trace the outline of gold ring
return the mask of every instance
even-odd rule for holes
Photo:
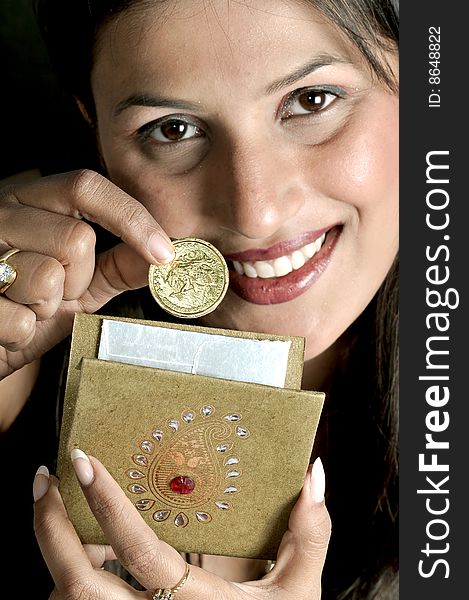
[[[5,293],[8,289],[14,282],[17,276],[17,270],[6,260],[16,253],[21,251],[18,249],[14,248],[9,250],[0,256],[0,294]]]
[[[190,570],[190,564],[186,563],[185,573],[179,582],[172,588],[159,588],[154,591],[152,595],[152,600],[173,600],[174,594],[178,592],[183,586],[186,582],[189,576]]]

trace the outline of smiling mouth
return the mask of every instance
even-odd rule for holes
[[[264,279],[282,277],[301,268],[319,252],[325,241],[327,232],[324,232],[317,240],[302,247],[289,254],[278,257],[272,260],[246,261],[230,261],[232,268],[240,275],[244,275],[250,278],[255,278],[259,277]]]
[[[288,253],[278,255],[282,247],[288,252],[288,241],[268,250],[247,251],[238,258],[257,258],[256,255],[267,255],[268,260],[234,260],[235,256],[227,257],[230,270],[230,288],[239,296],[250,303],[262,305],[275,304],[291,301],[306,292],[328,268],[334,249],[342,231],[342,224],[326,229],[314,240]],[[269,259],[269,254],[274,256]]]

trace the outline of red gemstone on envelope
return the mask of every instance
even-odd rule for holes
[[[170,483],[170,486],[173,492],[180,494],[188,494],[192,493],[195,487],[195,481],[191,477],[183,475],[179,475],[172,479]]]

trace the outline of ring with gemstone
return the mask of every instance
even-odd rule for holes
[[[14,282],[17,276],[17,270],[6,260],[16,253],[20,252],[20,250],[13,248],[6,252],[0,256],[0,294],[5,293],[8,289]]]
[[[152,600],[173,600],[175,595],[183,586],[186,582],[189,576],[190,570],[190,566],[186,561],[186,568],[183,576],[179,582],[172,588],[159,588],[154,591],[152,595]]]

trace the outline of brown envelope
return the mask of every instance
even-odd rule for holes
[[[81,315],[75,325],[60,446],[58,470],[61,491],[70,517],[84,543],[104,543],[104,537],[79,488],[69,458],[71,448],[78,447],[101,460],[157,535],[180,551],[233,556],[273,559],[288,522],[288,517],[301,489],[324,399],[324,394],[214,378],[95,359],[101,317]],[[248,334],[260,339],[259,334]]]

